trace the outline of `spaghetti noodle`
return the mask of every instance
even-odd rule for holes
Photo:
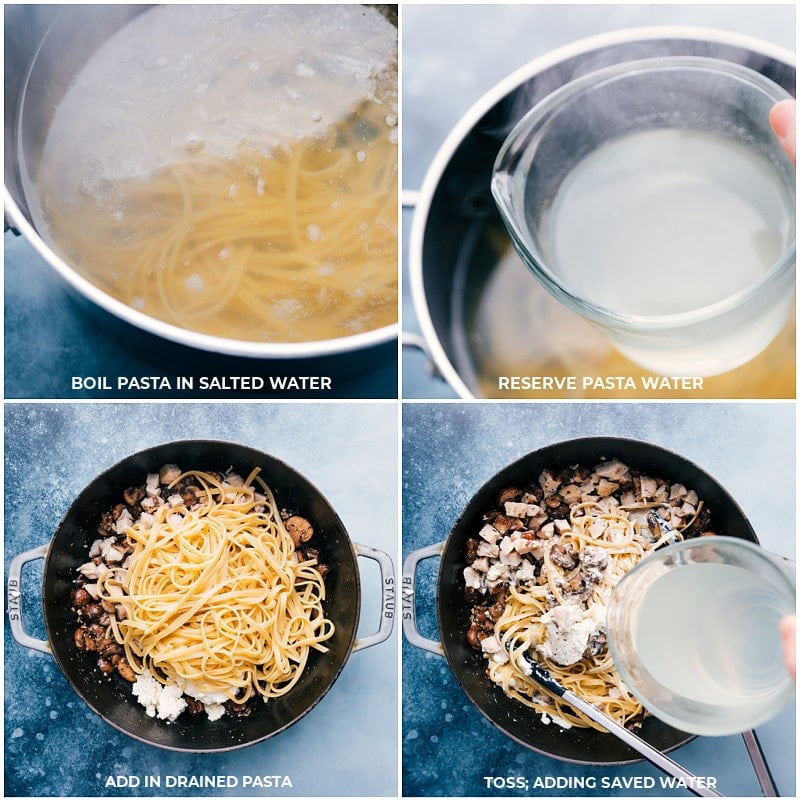
[[[324,642],[334,634],[334,625],[323,616],[324,584],[315,559],[299,560],[270,490],[254,472],[239,485],[229,485],[214,474],[192,471],[181,474],[169,487],[189,478],[198,488],[187,495],[197,500],[189,505],[176,494],[156,508],[153,514],[144,514],[125,531],[133,550],[126,568],[110,569],[99,576],[97,590],[101,599],[123,607],[124,613],[111,615],[110,633],[124,648],[125,657],[138,676],[150,674],[161,684],[174,684],[193,697],[221,695],[239,705],[260,694],[265,700],[285,694],[299,680],[312,649],[325,652]],[[253,480],[260,484],[263,495],[255,490]]]

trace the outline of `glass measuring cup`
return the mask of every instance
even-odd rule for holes
[[[627,62],[584,75],[547,96],[516,125],[497,156],[492,182],[493,196],[521,259],[542,284],[562,303],[594,324],[623,354],[648,369],[665,374],[708,376],[728,371],[752,359],[776,337],[792,308],[795,258],[794,168],[768,125],[769,110],[788,94],[762,74],[723,60],[693,57],[666,57]]]
[[[655,552],[640,561],[616,586],[607,613],[607,633],[611,655],[625,684],[655,716],[681,730],[702,735],[724,735],[746,731],[770,719],[794,697],[794,684],[783,661],[778,625],[780,618],[795,611],[795,577],[783,563],[748,541],[722,536],[714,536],[680,542]]]

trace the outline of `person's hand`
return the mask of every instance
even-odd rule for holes
[[[784,659],[793,680],[796,680],[796,619],[795,615],[787,615],[780,620],[779,629]]]
[[[773,131],[779,140],[787,155],[791,158],[792,162],[796,162],[796,100],[788,99],[779,102],[770,110],[769,121]]]

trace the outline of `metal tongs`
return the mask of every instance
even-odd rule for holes
[[[652,763],[669,775],[681,779],[688,790],[698,796],[711,797],[723,797],[718,792],[700,785],[703,781],[634,733],[630,731],[594,706],[563,686],[544,668],[526,653],[521,653],[519,667],[544,688],[567,702],[613,735],[644,756]]]

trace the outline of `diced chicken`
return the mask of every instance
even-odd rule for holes
[[[98,575],[97,565],[93,562],[88,562],[81,565],[77,570],[85,577],[96,580],[99,576]]]
[[[115,547],[111,547],[106,550],[105,557],[104,555],[106,561],[111,563],[118,562],[122,561],[126,553]]]
[[[506,565],[510,567],[517,567],[520,563],[521,557],[519,553],[512,550],[511,552],[505,553],[501,552],[500,557],[500,563]]]
[[[511,517],[522,518],[541,516],[544,513],[540,506],[533,504],[514,502],[505,502],[505,514]]]
[[[145,490],[146,494],[146,499],[150,498],[151,499],[160,496],[161,492],[159,481],[159,476],[155,472],[147,475]],[[142,503],[144,503],[143,499]]]
[[[641,476],[640,481],[640,491],[643,499],[653,498],[657,489],[657,484],[656,480],[647,476]]]
[[[658,487],[653,495],[653,499],[660,502],[666,502],[668,499],[668,488],[666,484],[659,484]]]
[[[607,497],[612,494],[620,488],[618,483],[610,481],[603,477],[599,482],[596,490],[598,495],[603,498]]]
[[[480,590],[482,586],[482,575],[472,567],[466,567],[464,570],[464,577],[466,588],[471,589]]]
[[[533,563],[527,560],[522,560],[519,568],[516,574],[516,578],[518,581],[533,580],[535,579],[535,567]]]
[[[479,532],[479,536],[487,542],[494,545],[500,537],[500,533],[492,525],[486,524]]]
[[[499,555],[499,548],[497,544],[490,544],[484,541],[479,544],[477,548],[477,553],[478,557],[482,557],[497,558]]]
[[[553,521],[554,528],[557,533],[562,534],[571,530],[571,525],[569,521],[564,519],[557,519]]]
[[[522,555],[530,553],[534,555],[534,557],[541,559],[543,555],[544,546],[541,540],[521,538],[514,542],[514,548],[518,553]]]
[[[510,552],[514,549],[514,540],[510,537],[505,537],[500,540],[499,548],[500,554],[506,554]]]
[[[543,470],[538,479],[539,484],[543,491],[546,497],[553,495],[558,489],[562,482],[549,470]]]
[[[668,497],[671,500],[683,498],[688,492],[687,488],[682,484],[676,483],[671,485]]]
[[[494,563],[489,568],[486,575],[487,581],[497,581],[506,577],[508,573],[508,569],[507,565],[500,563]]]
[[[539,538],[546,539],[552,538],[555,532],[555,526],[554,522],[549,522],[539,528],[537,535]]]
[[[599,519],[594,520],[588,528],[588,532],[591,537],[597,539],[602,538],[606,531],[608,524],[606,520],[598,518]]]
[[[489,561],[487,557],[483,557],[475,560],[471,566],[475,571],[484,573],[488,571],[489,567]]]
[[[699,498],[695,490],[690,490],[686,495],[684,499],[686,503],[688,503],[696,507],[699,503]]]
[[[242,476],[236,473],[232,472],[227,474],[226,475],[223,484],[224,487],[242,487],[244,484],[244,480]]]
[[[560,496],[564,502],[571,505],[580,501],[581,493],[581,489],[573,483],[562,487],[559,491]]]
[[[594,467],[594,472],[598,477],[617,482],[621,482],[627,479],[629,475],[629,467],[622,462],[616,459],[601,463]]]
[[[619,507],[619,503],[614,496],[602,497],[598,502],[598,506],[603,512],[612,514],[616,512]]]
[[[174,508],[179,506],[183,504],[183,498],[178,494],[173,494],[168,497],[167,501],[170,506]]]

